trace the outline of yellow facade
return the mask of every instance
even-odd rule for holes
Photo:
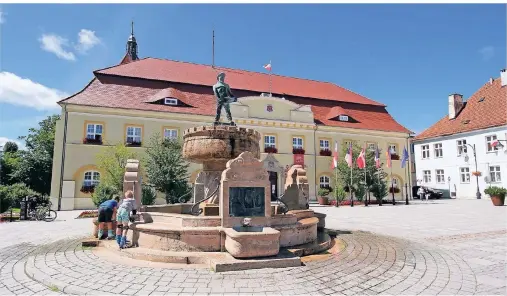
[[[195,126],[211,124],[213,118],[209,116],[122,109],[117,109],[71,105],[67,105],[62,108],[62,119],[57,123],[51,197],[61,197],[61,209],[89,209],[94,207],[89,194],[81,192],[85,172],[96,171],[96,156],[103,148],[120,143],[125,142],[127,138],[127,128],[136,129],[136,133],[140,134],[142,146],[129,148],[137,153],[141,160],[144,155],[144,150],[150,139],[155,133],[163,135],[165,130],[181,139],[184,130]],[[272,155],[278,161],[277,165],[284,168],[294,162],[292,151],[294,137],[302,139],[305,154],[304,159],[310,184],[310,199],[315,199],[320,176],[328,176],[332,182],[331,156],[319,156],[321,140],[328,141],[329,150],[333,150],[335,141],[339,143],[340,159],[344,158],[340,150],[348,140],[361,145],[368,143],[377,145],[384,151],[394,144],[399,155],[407,143],[408,134],[315,125],[313,114],[309,106],[302,106],[280,98],[262,97],[246,97],[231,105],[231,110],[235,123],[239,126],[253,128],[260,132],[262,136],[260,141],[261,151],[264,151],[264,135],[275,136],[275,144],[278,151]],[[83,140],[87,135],[87,124],[102,124],[102,145],[83,144]],[[393,160],[393,176],[396,176],[399,189],[405,185],[406,173],[401,167],[400,160]],[[191,180],[201,168],[198,164],[191,164],[189,174]],[[62,154],[65,125],[67,125],[64,158]],[[266,110],[266,104],[273,106],[271,113]],[[396,193],[396,199],[404,198],[401,193]],[[283,188],[278,188],[278,195],[283,194]],[[261,160],[265,159],[267,153],[261,153]],[[385,163],[385,153],[380,160]],[[62,171],[62,159],[64,159],[64,166]]]

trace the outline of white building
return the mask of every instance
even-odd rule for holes
[[[418,135],[413,140],[417,185],[440,189],[445,192],[443,196],[449,196],[449,191],[458,198],[477,198],[477,184],[481,195],[485,199],[484,189],[490,186],[507,187],[507,76],[504,68],[499,79],[491,79],[466,101],[463,101],[463,96],[459,94],[453,94],[449,96],[449,113],[435,124]],[[495,141],[499,141],[504,147],[492,145]],[[476,171],[481,173],[478,178],[474,175]],[[473,148],[475,147],[475,158]]]

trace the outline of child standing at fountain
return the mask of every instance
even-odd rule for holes
[[[122,202],[118,208],[117,219],[118,226],[116,234],[116,239],[118,244],[120,248],[124,248],[126,244],[126,237],[128,229],[128,225],[131,211],[134,216],[137,210],[136,200],[135,202],[133,191],[129,190],[125,192],[125,197]]]

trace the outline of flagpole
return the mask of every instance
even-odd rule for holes
[[[352,184],[352,179],[353,167],[352,158],[353,160],[352,155],[352,149],[350,149],[351,167],[350,165],[351,170],[350,171],[351,173],[350,178],[351,176],[349,189],[350,193],[351,207],[353,207],[353,201]]]
[[[272,97],[272,76],[271,78],[272,74],[272,68],[271,59],[269,63],[269,64],[271,68],[269,72],[269,85],[270,97]]]
[[[367,175],[366,168],[366,146],[365,144],[364,153],[364,167],[365,183],[364,185],[365,189],[365,193],[364,191],[365,197],[364,195],[365,202],[365,206],[368,206],[367,191]]]
[[[392,204],[395,205],[395,202],[394,187],[392,175],[392,163],[391,163],[390,167],[391,171],[390,169],[391,184],[392,196],[393,199]]]

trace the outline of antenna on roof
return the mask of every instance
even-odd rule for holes
[[[215,56],[215,38],[214,31],[213,29],[212,44],[212,68],[215,68],[214,58]]]

